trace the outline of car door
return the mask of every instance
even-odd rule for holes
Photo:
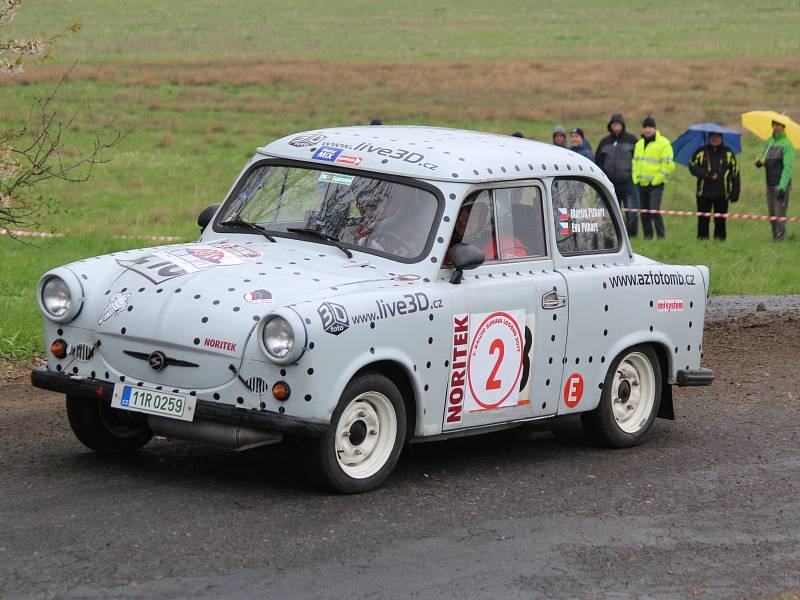
[[[466,198],[458,215],[451,244],[459,242],[470,243],[480,248],[486,257],[484,264],[465,273],[460,285],[452,287],[452,343],[443,426],[444,431],[484,426],[551,415],[556,412],[567,328],[566,284],[563,276],[554,269],[548,241],[551,222],[544,208],[544,189],[540,183],[531,181],[512,185],[506,183],[474,192]]]
[[[634,310],[630,304],[611,302],[606,283],[610,272],[631,261],[631,254],[622,232],[621,214],[609,190],[596,181],[574,177],[561,177],[551,181],[552,216],[556,225],[554,259],[556,266],[566,279],[569,296],[569,328],[567,344],[563,357],[564,364],[558,413],[563,414],[593,409],[599,401],[605,376],[614,357],[607,355],[613,340],[625,336],[620,324],[631,321]]]

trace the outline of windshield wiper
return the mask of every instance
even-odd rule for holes
[[[241,226],[256,232],[263,236],[271,242],[275,243],[276,241],[267,231],[266,229],[258,225],[243,220],[240,216],[235,216],[237,217],[221,223],[223,225],[230,225]]]
[[[287,228],[287,231],[294,233],[298,233],[305,234],[327,240],[346,254],[348,258],[352,258],[353,256],[352,252],[341,244],[340,240],[334,236],[309,228]]]

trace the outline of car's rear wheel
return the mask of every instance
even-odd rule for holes
[[[660,407],[662,385],[660,364],[656,353],[650,345],[639,345],[624,351],[612,363],[605,379],[600,403],[595,410],[582,414],[582,423],[588,435],[595,441],[603,445],[617,448],[634,446],[643,442],[651,429]]]
[[[403,399],[396,385],[385,376],[375,373],[365,373],[354,378],[345,389],[333,414],[330,430],[316,443],[307,457],[309,467],[318,482],[340,493],[359,493],[368,491],[380,485],[394,468],[403,446],[406,432],[406,414]]]
[[[80,442],[90,449],[102,454],[124,454],[134,452],[149,442],[154,435],[147,424],[146,416],[142,414],[113,408],[105,401],[99,398],[68,393],[66,400],[67,415],[72,430]]]

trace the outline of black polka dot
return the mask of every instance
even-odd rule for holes
[[[193,341],[194,345],[199,345],[200,343],[200,339],[195,337]]]

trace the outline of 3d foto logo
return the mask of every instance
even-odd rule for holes
[[[335,148],[326,146],[322,146],[312,155],[312,159],[325,161],[330,162],[334,162],[342,151],[342,149]]]
[[[324,331],[334,335],[338,335],[349,328],[349,320],[347,312],[343,306],[330,302],[325,302],[318,307],[317,311],[321,319]]]

